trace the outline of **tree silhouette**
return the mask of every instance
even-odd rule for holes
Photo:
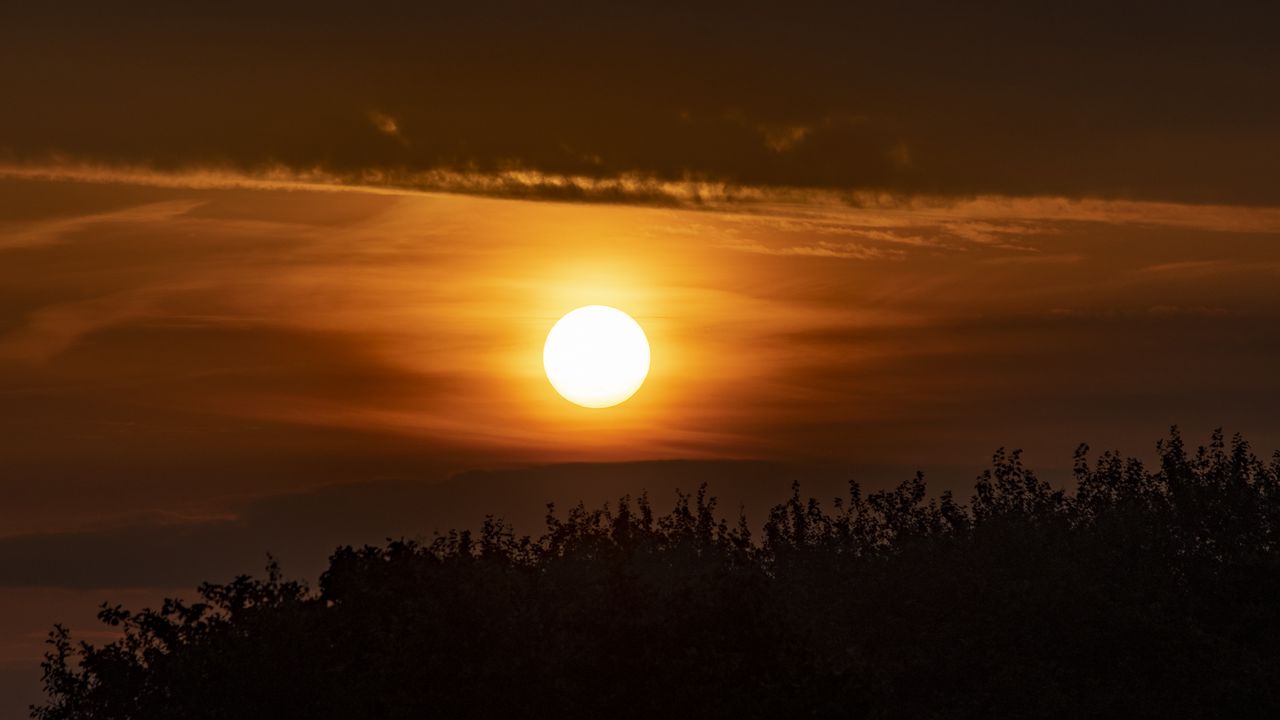
[[[1075,492],[1053,489],[1023,465],[1019,453],[997,452],[966,506],[947,494],[931,499],[920,475],[892,490],[863,494],[856,483],[828,509],[799,491],[771,511],[761,537],[753,538],[745,517],[729,524],[703,488],[658,517],[645,496],[592,510],[579,505],[562,516],[549,506],[543,535],[518,538],[500,521],[489,517],[479,532],[453,531],[428,543],[393,540],[382,547],[338,548],[315,590],[283,578],[273,563],[264,577],[201,586],[197,604],[168,600],[159,609],[136,612],[104,606],[99,617],[124,635],[106,645],[75,644],[65,628],[55,628],[44,667],[48,703],[31,711],[38,720],[201,718],[644,717],[975,717],[1002,716],[1275,717],[1280,708],[1280,454],[1262,463],[1239,436],[1188,453],[1176,429],[1159,446],[1158,468],[1108,452],[1090,463],[1086,446],[1075,453]]]

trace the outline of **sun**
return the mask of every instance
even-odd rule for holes
[[[650,347],[644,331],[636,321],[623,311],[603,305],[590,305],[573,310],[559,319],[548,333],[543,354],[545,372],[551,384],[562,397],[578,405],[589,408],[606,408],[620,404],[632,396],[644,382],[650,367]]]

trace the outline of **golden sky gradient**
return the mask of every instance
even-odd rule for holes
[[[674,458],[750,458],[824,463],[828,465],[975,466],[997,445],[1018,446],[1059,466],[1077,441],[1139,452],[1172,421],[1198,433],[1223,424],[1266,444],[1280,437],[1270,411],[1276,398],[1275,281],[1280,272],[1280,211],[1266,208],[987,196],[952,200],[759,191],[745,199],[687,207],[533,201],[304,183],[212,173],[150,173],[8,168],[0,208],[0,417],[7,439],[5,534],[72,530],[141,516],[216,517],[236,498],[294,492],[330,482],[418,476],[510,464]],[[654,349],[650,378],[632,400],[607,411],[582,409],[559,398],[543,376],[540,357],[545,333],[562,313],[587,303],[617,306],[641,322]]]
[[[1217,426],[1244,433],[1264,454],[1280,446],[1280,182],[1280,51],[1275,3],[796,3],[535,3],[489,0],[461,3],[226,0],[216,3],[0,2],[0,606],[16,607],[0,630],[0,720],[36,698],[40,639],[54,620],[86,621],[103,598],[130,602],[259,568],[268,549],[300,576],[317,571],[332,546],[423,533],[504,512],[534,531],[546,500],[599,502],[650,487],[658,505],[707,479],[728,508],[766,509],[794,476],[825,497],[853,475],[871,490],[927,470],[931,489],[966,489],[996,447],[1023,447],[1029,465],[1062,482],[1077,442],[1142,456],[1173,422],[1196,443]],[[614,305],[640,321],[652,345],[652,369],[640,392],[617,408],[588,411],[561,398],[542,375],[542,341],[557,317],[587,304]]]
[[[835,494],[850,475],[875,488],[925,468],[936,486],[962,489],[996,446],[1023,447],[1035,468],[1060,476],[1077,441],[1142,455],[1167,424],[1178,422],[1196,439],[1218,425],[1245,432],[1261,449],[1280,445],[1277,321],[1280,317],[1280,208],[1031,196],[935,197],[691,183],[590,185],[590,181],[542,175],[435,175],[428,193],[316,173],[147,170],[139,167],[28,164],[0,169],[0,601],[20,609],[0,630],[0,690],[32,702],[44,632],[56,619],[93,633],[92,609],[104,599],[146,604],[203,579],[254,570],[266,549],[306,575],[334,544],[425,533],[498,511],[532,529],[544,501],[599,501],[648,487],[660,498],[708,479],[729,506],[766,507],[798,464],[808,489]],[[650,377],[634,398],[606,411],[580,408],[557,395],[541,372],[542,339],[563,312],[595,302],[623,308],[643,325],[654,352]],[[647,459],[702,459],[702,465],[592,465],[449,477],[466,469]],[[591,204],[472,195],[546,196],[546,185],[585,183]],[[789,464],[725,464],[727,458]]]

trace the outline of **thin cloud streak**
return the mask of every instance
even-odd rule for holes
[[[163,171],[143,166],[102,165],[63,161],[46,164],[0,164],[0,177],[121,184],[171,188],[290,190],[408,195],[459,194],[521,199],[664,206],[755,214],[790,219],[800,229],[816,232],[856,232],[859,225],[873,228],[941,225],[954,237],[978,243],[1001,242],[1005,237],[1035,232],[1055,232],[1052,223],[1105,223],[1244,233],[1280,233],[1280,207],[1215,205],[1095,198],[978,195],[969,197],[910,195],[858,190],[839,191],[781,186],[753,186],[707,180],[667,181],[634,173],[605,178],[546,173],[526,168],[492,172],[445,169],[400,172],[374,169],[358,172],[336,172],[320,168],[265,167],[251,171],[211,168]],[[895,242],[923,242],[910,236],[893,238]]]

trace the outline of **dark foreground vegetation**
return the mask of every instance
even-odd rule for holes
[[[1160,448],[1158,469],[1108,453],[1091,463],[1078,451],[1074,494],[1052,489],[1022,466],[1018,454],[998,453],[965,505],[946,495],[930,500],[919,476],[893,490],[864,495],[851,483],[850,496],[826,509],[798,494],[773,510],[762,536],[752,537],[745,522],[727,523],[704,494],[682,498],[669,514],[658,516],[643,498],[602,509],[549,514],[542,538],[517,538],[495,520],[478,533],[455,532],[427,544],[397,541],[383,547],[339,548],[314,592],[278,573],[201,587],[202,603],[168,602],[156,612],[104,607],[100,618],[124,631],[123,639],[100,647],[76,643],[58,628],[44,669],[49,702],[32,713],[38,719],[125,719],[628,717],[1280,717],[1280,455],[1265,464],[1239,438],[1188,453],[1176,432]]]

